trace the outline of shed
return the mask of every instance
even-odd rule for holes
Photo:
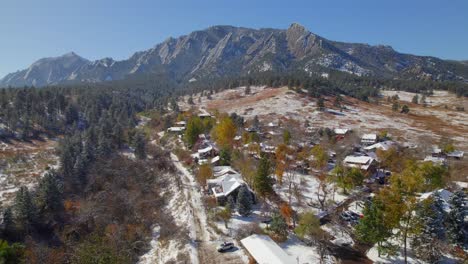
[[[293,257],[287,254],[277,243],[272,240],[269,236],[263,235],[254,234],[241,240],[241,244],[244,246],[251,256],[255,259],[257,263],[262,264],[292,264],[296,263]]]

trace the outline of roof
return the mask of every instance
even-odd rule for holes
[[[392,141],[383,141],[385,142],[380,142],[369,146],[364,148],[366,150],[373,150],[375,149],[388,150],[396,145],[396,143]]]
[[[174,124],[179,125],[185,126],[186,125],[186,121],[179,121]]]
[[[377,140],[377,135],[375,134],[365,134],[360,138],[363,140],[375,140],[373,141]]]
[[[334,129],[334,133],[338,135],[344,135],[348,133],[349,129],[342,129],[336,128],[338,129]]]
[[[424,162],[432,162],[438,164],[445,164],[446,160],[445,158],[429,156],[425,156],[427,157],[424,160]]]
[[[374,160],[372,157],[366,156],[347,156],[343,161],[346,166],[350,167],[354,167],[359,168],[363,170],[367,170],[372,164]]]
[[[172,132],[180,132],[185,130],[185,127],[169,127],[167,130],[167,131]]]
[[[462,158],[463,158],[464,154],[464,152],[462,151],[455,151],[445,154],[449,157]]]
[[[201,149],[200,149],[197,151],[199,154],[206,153],[214,149],[213,148],[211,145],[205,148]]]
[[[220,159],[220,157],[218,156],[215,157],[211,159],[211,164],[213,164],[219,161]]]
[[[210,184],[215,184],[219,185],[217,187],[213,187],[212,190],[216,198],[217,197],[222,196],[226,196],[244,184],[240,174],[230,174],[218,178],[216,179],[211,179],[206,182]]]
[[[241,240],[241,243],[255,260],[260,264],[293,264],[297,262],[289,255],[268,236],[255,234]]]
[[[215,166],[213,169],[214,175],[215,177],[219,177],[228,174],[239,174],[230,166]]]

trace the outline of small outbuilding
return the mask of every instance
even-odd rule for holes
[[[272,240],[269,236],[263,235],[254,234],[241,240],[241,243],[252,257],[259,264],[293,264],[297,263],[292,256],[288,255],[277,243]]]

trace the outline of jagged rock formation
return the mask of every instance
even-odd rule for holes
[[[134,74],[166,74],[172,78],[187,81],[209,76],[228,76],[258,72],[273,71],[279,72],[288,71],[323,72],[329,70],[337,70],[359,75],[369,75],[393,78],[445,80],[463,81],[468,79],[468,66],[465,62],[447,61],[432,57],[427,57],[398,53],[389,46],[348,43],[331,41],[312,33],[295,22],[287,29],[252,29],[228,26],[215,26],[176,38],[170,38],[150,49],[136,53],[126,60],[118,61],[108,58],[95,61],[89,61],[71,53],[59,57],[42,59],[32,64],[28,69],[9,74],[0,81],[0,86],[19,86],[28,85],[41,86],[69,82],[96,82],[123,79]]]

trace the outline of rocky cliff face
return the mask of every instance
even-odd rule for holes
[[[311,73],[315,71],[339,70],[358,75],[370,75],[395,78],[451,80],[468,80],[468,65],[462,62],[446,61],[431,57],[424,57],[398,53],[389,46],[378,46],[330,41],[312,33],[299,24],[294,23],[287,30],[275,29],[252,29],[227,26],[215,26],[177,38],[170,38],[148,50],[136,53],[126,60],[118,61],[107,58],[95,61],[88,61],[71,52],[61,57],[41,59],[27,69],[8,75],[0,81],[0,86],[17,86],[30,85],[41,86],[66,82],[96,82],[123,79],[131,75],[142,73],[166,74],[174,79],[183,80],[208,76],[226,76],[268,71],[303,71]]]

